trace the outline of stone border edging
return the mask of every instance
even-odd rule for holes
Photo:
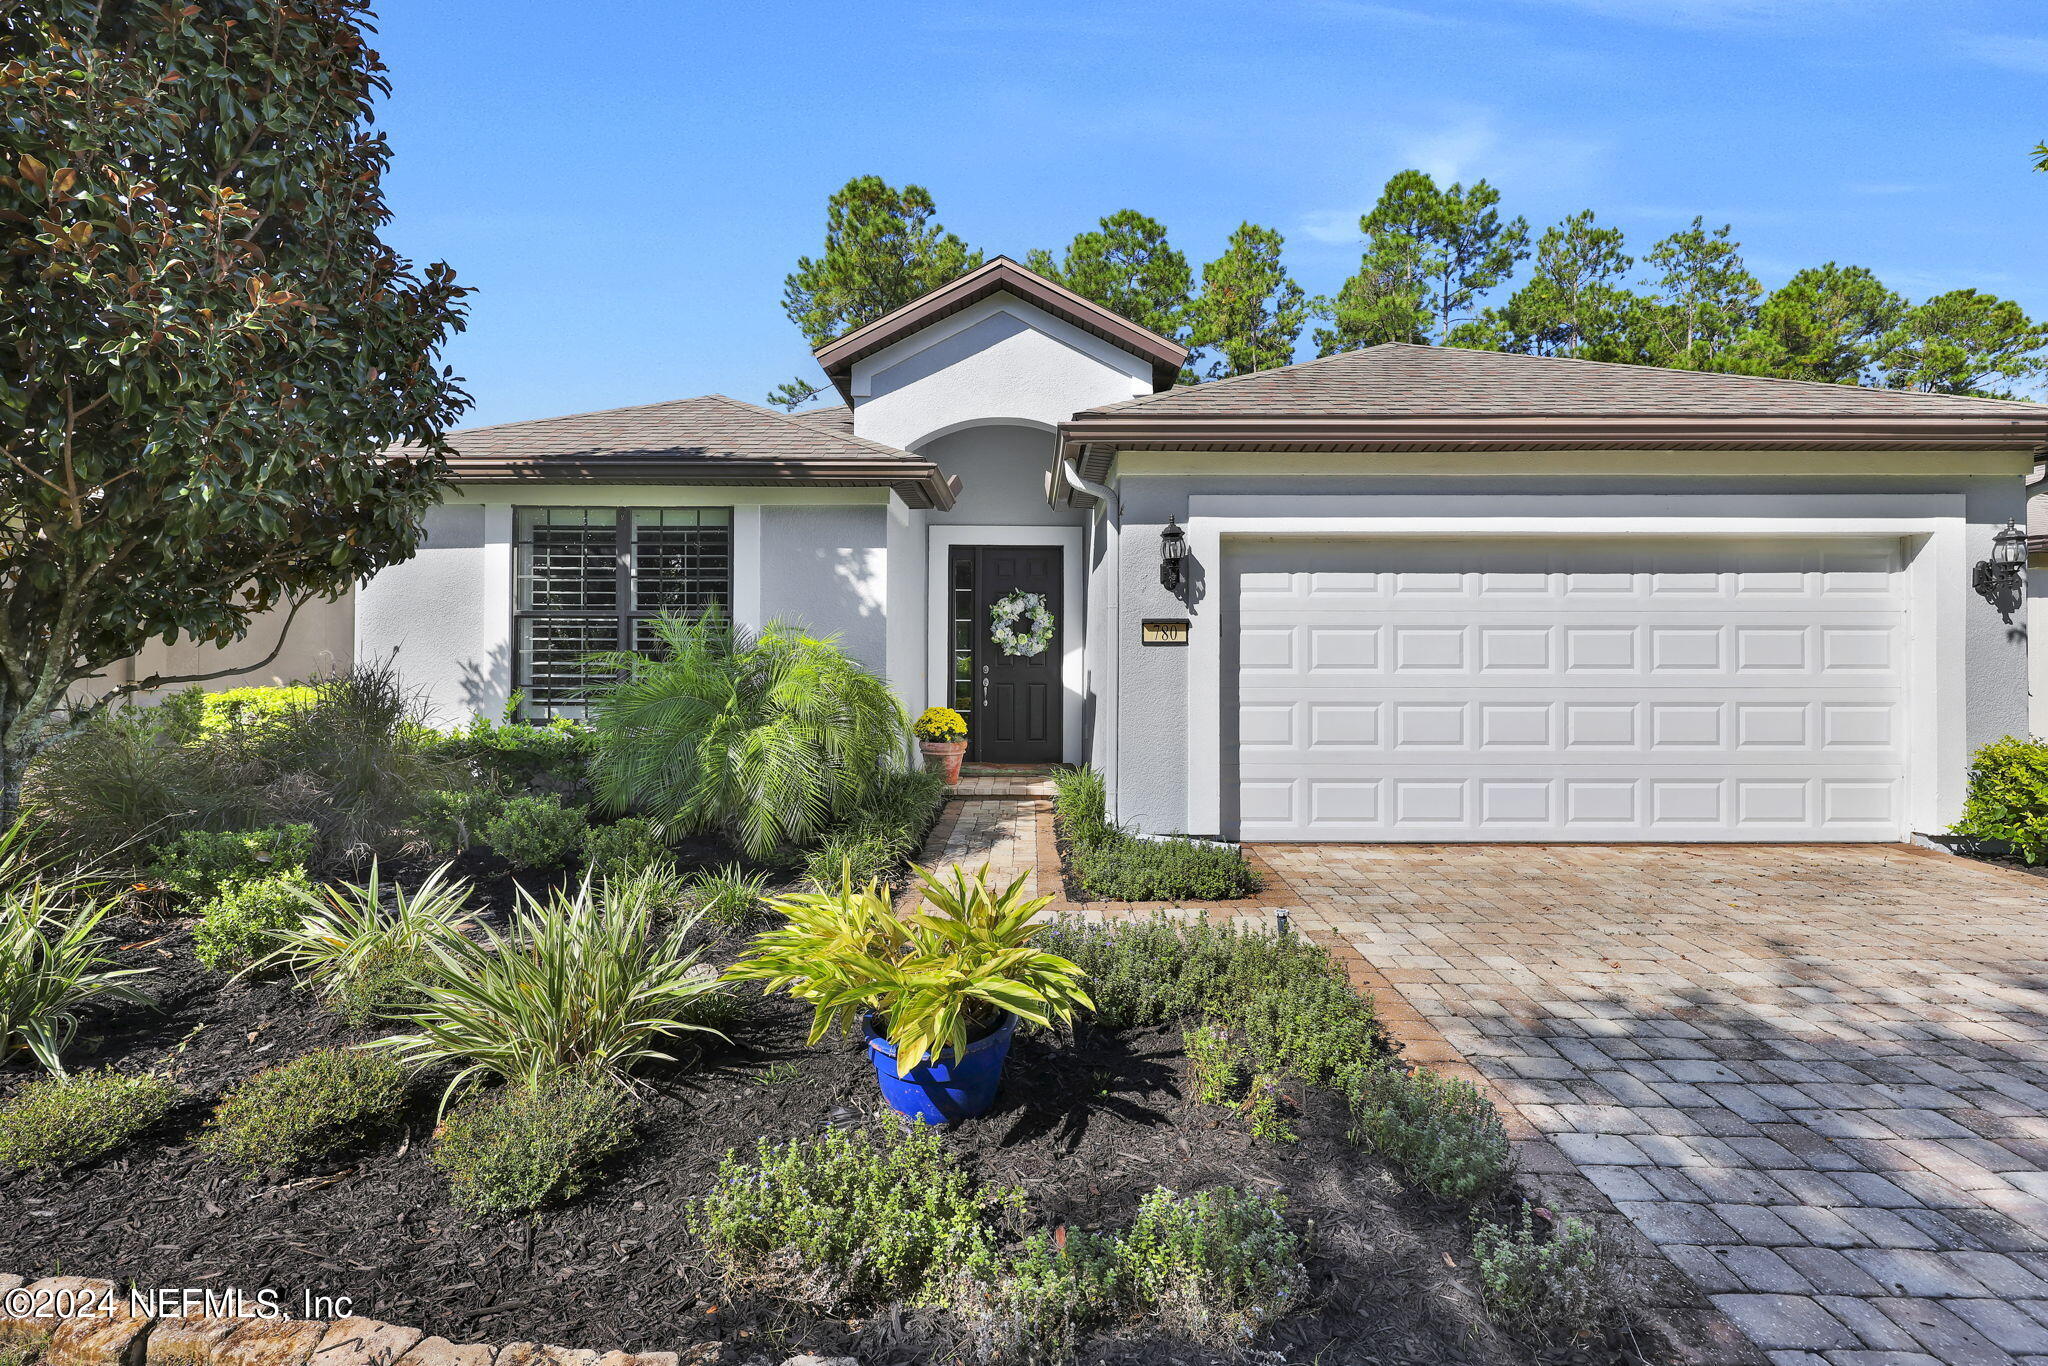
[[[249,1317],[159,1316],[137,1312],[113,1282],[72,1276],[47,1277],[30,1282],[15,1273],[0,1273],[0,1298],[24,1291],[40,1300],[66,1297],[84,1313],[17,1315],[0,1299],[0,1347],[49,1336],[41,1358],[43,1366],[689,1366],[705,1359],[700,1352],[602,1353],[522,1341],[499,1346],[453,1343],[420,1330],[356,1316],[331,1321]]]

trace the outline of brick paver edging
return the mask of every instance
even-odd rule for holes
[[[19,1275],[0,1272],[0,1348],[46,1341],[39,1366],[685,1366],[706,1359],[697,1352],[598,1352],[521,1341],[503,1345],[456,1344],[419,1330],[355,1316],[332,1321],[275,1318],[157,1315],[134,1303],[110,1281],[65,1276],[26,1281]],[[716,1356],[723,1345],[706,1343]]]

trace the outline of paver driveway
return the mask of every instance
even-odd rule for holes
[[[1349,939],[1406,999],[1783,1366],[2048,1362],[2048,881],[1902,847],[1275,846],[1259,850],[1305,900],[1305,913]]]

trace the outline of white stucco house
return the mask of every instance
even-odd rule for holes
[[[718,396],[455,432],[455,492],[431,515],[421,553],[364,584],[354,602],[354,656],[391,656],[444,714],[499,710],[516,690],[532,715],[575,710],[584,651],[630,640],[647,613],[718,605],[744,624],[785,617],[840,635],[914,707],[944,703],[967,713],[982,762],[1088,761],[1106,773],[1118,817],[1146,831],[1303,841],[1895,841],[1954,819],[1972,747],[2028,726],[2026,624],[1973,590],[1973,569],[2023,507],[2048,424],[2035,405],[1416,346],[1382,346],[1211,384],[1175,388],[1182,349],[1001,258],[818,351],[844,405],[791,416]],[[1021,592],[1052,613],[1053,636],[1037,654],[1011,653],[991,636],[995,605]]]

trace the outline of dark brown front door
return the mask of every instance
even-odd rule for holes
[[[953,548],[949,570],[954,705],[967,717],[970,732],[968,758],[990,763],[1049,763],[1061,760],[1062,740],[1063,551],[1058,546],[973,546]],[[992,608],[1011,593],[1039,594],[1053,615],[1052,639],[1035,654],[1013,653],[993,638]],[[1018,621],[1019,632],[1029,630],[1027,621]]]

